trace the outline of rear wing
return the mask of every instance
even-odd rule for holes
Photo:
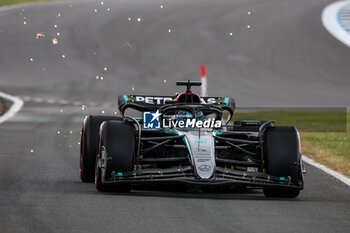
[[[132,103],[136,105],[142,106],[145,109],[154,110],[165,104],[169,104],[169,102],[174,101],[174,97],[168,96],[157,96],[137,95],[122,95],[118,97],[118,107],[121,112],[122,110],[126,104]],[[233,98],[225,97],[201,97],[201,103],[204,104],[221,106],[220,105],[228,106],[234,109],[235,109],[235,102]]]

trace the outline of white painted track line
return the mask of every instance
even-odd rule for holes
[[[330,34],[331,34],[340,41],[349,47],[350,47],[350,33],[344,25],[345,22],[342,22],[342,18],[340,17],[342,12],[342,10],[347,10],[350,5],[350,1],[340,1],[332,3],[331,4],[324,8],[321,19],[324,26]]]
[[[319,169],[336,178],[344,183],[349,186],[350,186],[350,178],[348,178],[345,176],[335,171],[334,171],[319,163],[318,163],[304,155],[303,156],[303,161]]]
[[[13,103],[8,111],[7,111],[1,116],[0,117],[0,124],[4,122],[12,117],[22,108],[23,104],[23,100],[15,96],[12,96],[2,92],[0,92],[0,97],[4,99],[6,99],[12,102],[14,102]]]

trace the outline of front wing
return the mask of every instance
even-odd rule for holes
[[[121,173],[123,172],[113,173],[111,178],[103,182],[107,185],[129,184],[134,185],[157,184],[182,184],[204,186],[224,186],[233,188],[236,186],[271,187],[287,189],[303,189],[303,182],[299,182],[297,185],[291,182],[291,180],[287,177],[277,177],[258,172],[239,171],[231,169],[219,167],[215,167],[215,177],[208,179],[197,179],[191,166],[187,166],[185,167],[177,167],[166,169],[143,169],[131,172]]]

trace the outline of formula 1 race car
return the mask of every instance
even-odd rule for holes
[[[284,126],[273,126],[274,121],[247,120],[243,121],[232,121],[235,109],[235,100],[228,97],[202,97],[191,91],[192,86],[200,86],[201,82],[176,82],[181,86],[187,86],[187,91],[173,96],[157,96],[123,95],[118,97],[118,105],[121,116],[89,116],[84,119],[81,137],[80,170],[80,177],[83,182],[95,182],[96,188],[100,191],[110,191],[121,192],[130,191],[131,187],[158,185],[179,185],[217,189],[248,187],[263,188],[264,196],[295,198],[303,188],[303,177],[299,135],[296,127]],[[137,113],[142,116],[136,118]]]

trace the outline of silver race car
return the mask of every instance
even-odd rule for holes
[[[211,189],[262,188],[266,197],[280,197],[295,198],[303,188],[303,177],[299,135],[296,127],[286,126],[273,126],[274,121],[247,120],[243,121],[232,121],[235,109],[235,100],[228,97],[202,97],[191,91],[191,86],[200,86],[201,82],[176,82],[181,86],[187,86],[187,91],[173,96],[159,96],[123,95],[118,97],[118,105],[121,116],[89,116],[84,119],[81,137],[80,170],[80,177],[83,182],[94,182],[98,191],[106,191],[125,192],[139,186],[159,186],[164,185],[197,187]]]

